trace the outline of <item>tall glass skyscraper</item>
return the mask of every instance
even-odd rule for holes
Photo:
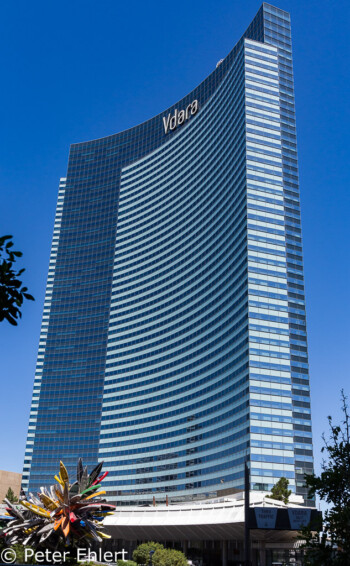
[[[89,467],[104,459],[110,472],[107,486],[109,498],[119,504],[165,500],[167,493],[172,501],[214,496],[243,488],[244,462],[249,459],[252,489],[267,490],[282,476],[287,477],[294,492],[304,495],[303,474],[312,470],[312,445],[294,99],[290,15],[265,2],[241,39],[208,78],[175,105],[148,121],[122,133],[71,146],[67,175],[60,184],[23,475],[23,487],[33,491],[52,480],[60,458],[73,470],[80,455]]]

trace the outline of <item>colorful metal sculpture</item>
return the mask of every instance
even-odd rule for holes
[[[57,548],[60,543],[67,545],[84,542],[88,544],[94,541],[100,543],[104,539],[111,537],[102,532],[103,526],[102,520],[106,515],[113,514],[115,507],[99,497],[107,492],[100,490],[102,481],[109,472],[100,475],[104,462],[99,463],[89,475],[86,467],[84,468],[80,458],[77,467],[77,481],[70,485],[67,469],[60,461],[60,473],[54,477],[58,483],[48,488],[42,487],[36,497],[31,492],[27,498],[22,490],[19,503],[24,509],[15,506],[5,499],[8,514],[13,518],[2,532],[8,544],[20,543],[25,545],[36,546],[43,545]]]

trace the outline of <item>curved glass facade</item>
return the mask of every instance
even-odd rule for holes
[[[60,458],[72,469],[80,455],[89,466],[102,459],[111,473],[105,483],[111,500],[121,504],[164,501],[167,494],[173,501],[214,496],[242,489],[245,458],[250,461],[252,489],[270,489],[280,476],[288,477],[293,490],[302,493],[302,473],[312,467],[312,453],[295,134],[289,15],[265,3],[240,41],[214,72],[184,99],[151,120],[122,133],[71,147],[67,177],[61,179],[23,476],[23,487],[33,490],[50,481]]]

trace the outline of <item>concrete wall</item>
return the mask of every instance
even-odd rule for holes
[[[19,496],[22,476],[22,474],[18,473],[0,470],[0,503],[2,503],[4,498],[5,497],[9,487],[11,487],[14,493],[17,497]]]

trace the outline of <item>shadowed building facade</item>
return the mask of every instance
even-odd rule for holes
[[[287,477],[294,492],[304,495],[303,473],[312,469],[312,444],[293,80],[290,15],[264,3],[245,33],[225,59],[197,88],[164,112],[134,128],[109,137],[71,146],[67,174],[60,185],[23,474],[23,487],[35,491],[52,480],[60,458],[71,471],[80,455],[90,467],[102,459],[111,473],[105,482],[110,500],[123,505],[165,500],[167,494],[173,501],[210,497],[243,489],[245,458],[249,461],[252,489],[269,490],[280,477]]]

